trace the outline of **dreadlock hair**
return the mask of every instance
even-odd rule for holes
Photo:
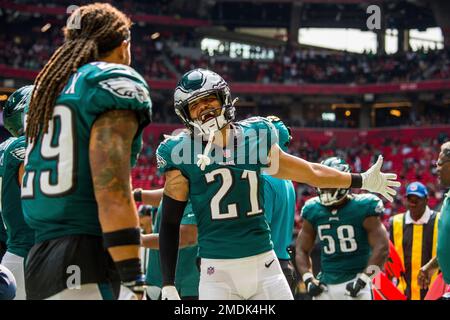
[[[68,21],[79,18],[79,28],[72,28],[64,27],[64,43],[56,50],[47,63],[37,76],[29,107],[26,134],[32,142],[38,135],[41,128],[45,134],[48,130],[49,122],[53,114],[53,109],[57,98],[71,76],[80,66],[106,56],[125,40],[129,40],[130,34],[131,20],[123,13],[108,3],[96,3],[79,7],[73,12]]]

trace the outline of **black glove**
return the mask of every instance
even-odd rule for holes
[[[308,293],[311,297],[315,297],[319,295],[324,291],[325,288],[326,287],[322,284],[316,279],[315,278],[312,273],[308,272],[303,275],[303,279]]]
[[[359,292],[364,288],[366,287],[367,283],[367,282],[371,281],[369,276],[363,273],[357,280],[347,283],[346,288],[346,295],[348,295],[354,298],[358,296]]]

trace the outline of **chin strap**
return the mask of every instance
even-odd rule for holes
[[[203,153],[198,155],[197,156],[199,160],[197,162],[197,166],[200,167],[201,170],[204,171],[207,165],[208,166],[210,164],[211,160],[208,156],[208,155],[210,151],[213,139],[216,131],[214,130],[210,130],[209,135],[208,141]]]

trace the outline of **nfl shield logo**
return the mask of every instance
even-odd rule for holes
[[[214,274],[215,270],[214,267],[208,267],[207,270],[207,274],[210,275]]]

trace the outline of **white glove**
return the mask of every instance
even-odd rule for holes
[[[175,286],[164,286],[161,291],[161,300],[181,300]]]
[[[401,183],[396,180],[398,175],[391,173],[383,173],[380,171],[382,166],[383,161],[383,157],[380,155],[377,160],[377,161],[367,172],[361,173],[362,179],[362,189],[378,193],[384,196],[388,201],[393,202],[393,196],[397,195],[397,191],[390,187],[400,187]]]

